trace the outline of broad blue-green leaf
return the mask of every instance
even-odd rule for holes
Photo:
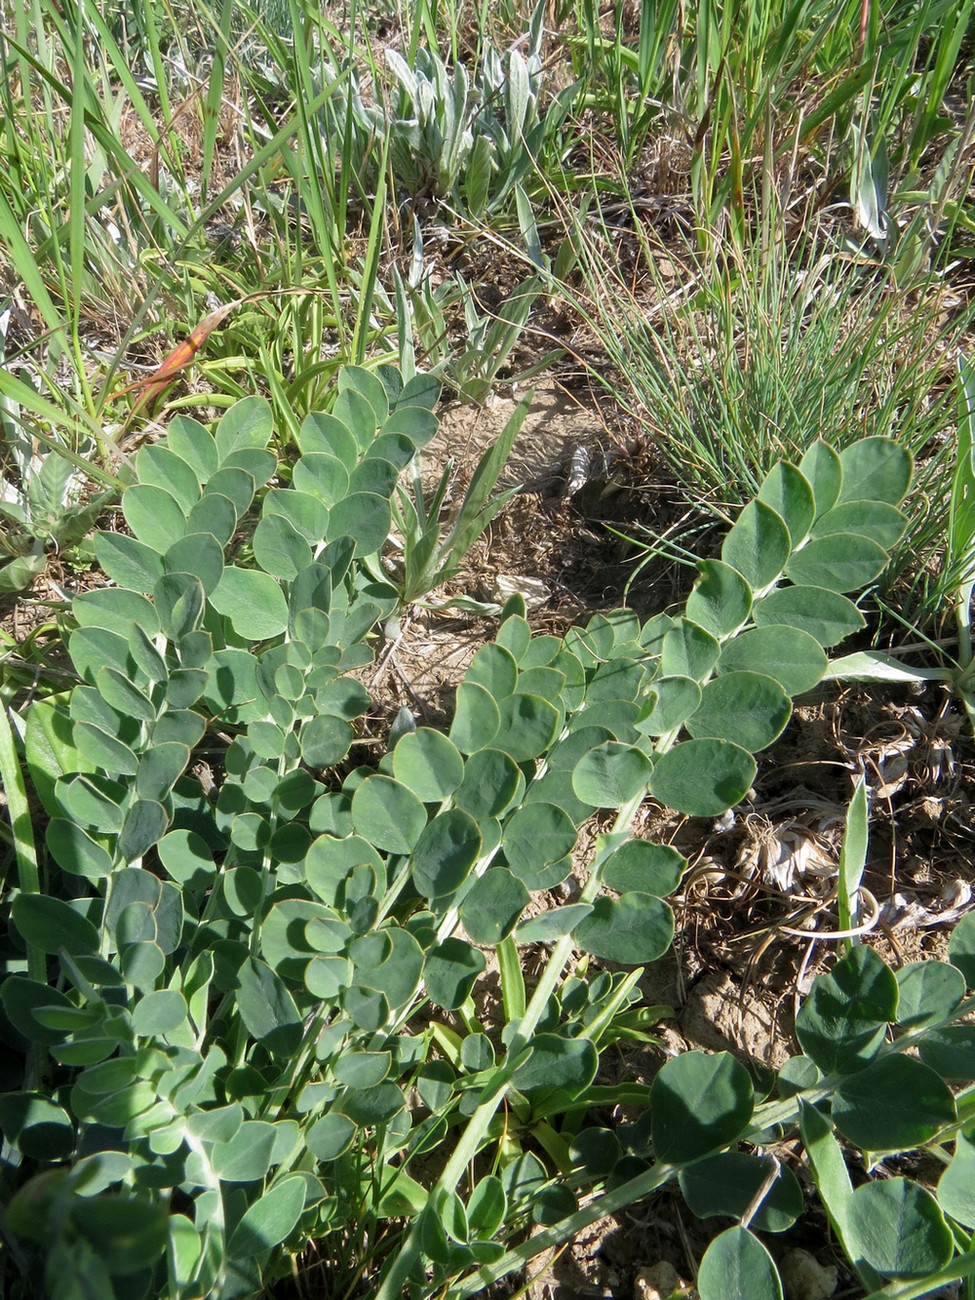
[[[185,534],[186,528],[186,515],[172,495],[162,488],[147,484],[138,484],[124,491],[122,498],[122,512],[129,527],[136,538],[162,554]]]
[[[710,1243],[701,1262],[697,1281],[700,1300],[782,1300],[783,1293],[781,1281],[773,1259],[763,1244],[743,1227],[735,1226],[721,1234]]]
[[[525,778],[514,760],[500,749],[479,749],[471,754],[464,766],[463,780],[453,793],[453,802],[477,819],[500,817],[511,807]]]
[[[69,653],[79,675],[92,684],[100,668],[108,663],[125,674],[131,674],[132,659],[129,652],[127,639],[107,629],[96,627],[79,627],[69,636]]]
[[[266,449],[273,432],[273,418],[269,403],[261,396],[250,396],[239,400],[222,415],[215,430],[214,439],[217,453],[221,463],[239,449],[251,448]]]
[[[211,535],[221,548],[226,547],[234,535],[239,517],[247,508],[246,502],[238,511],[238,504],[228,495],[208,490],[188,514],[186,525],[186,534],[195,536],[205,533]],[[246,490],[246,494],[250,496],[252,489],[252,479],[241,473],[240,478]],[[226,484],[228,489],[234,486],[241,487],[235,477],[231,483]],[[230,475],[232,471],[221,472]]]
[[[809,531],[816,513],[816,504],[812,486],[801,471],[788,462],[778,462],[767,475],[758,492],[758,498],[777,512],[784,520],[789,530],[792,546],[796,547],[802,542]]]
[[[96,559],[107,576],[120,587],[142,592],[150,592],[163,572],[163,563],[161,551],[125,534],[101,531],[95,534],[93,543]]]
[[[255,559],[263,570],[274,577],[289,581],[293,579],[312,562],[312,550],[306,538],[283,516],[275,514],[265,514],[256,527],[252,541]]]
[[[660,736],[680,728],[699,706],[701,699],[701,688],[697,681],[685,676],[664,676],[654,680],[649,688],[647,701],[641,710],[635,726],[639,733],[651,736]]]
[[[460,907],[460,915],[465,931],[473,942],[487,945],[496,945],[513,930],[530,897],[527,889],[510,871],[501,867],[489,867],[466,895]]]
[[[393,752],[393,771],[395,778],[408,786],[423,802],[440,802],[453,793],[464,779],[464,761],[458,748],[443,734],[430,728],[419,728],[401,737]]]
[[[938,1184],[937,1195],[942,1211],[970,1230],[975,1229],[975,1133],[971,1129],[956,1136],[954,1153]]]
[[[698,682],[704,681],[716,664],[720,654],[720,644],[708,631],[686,618],[682,618],[664,635],[661,652],[660,673],[662,677],[686,677]]]
[[[139,482],[152,484],[170,492],[174,496],[183,512],[187,513],[200,496],[201,480],[197,470],[172,450],[162,445],[145,444],[141,447],[135,456],[135,467]]]
[[[713,559],[698,563],[698,577],[686,603],[686,617],[718,638],[727,636],[744,623],[748,616],[752,601],[751,589],[738,571],[727,564]]]
[[[378,551],[387,539],[391,524],[391,513],[388,499],[370,492],[355,492],[341,498],[330,510],[328,535],[330,539],[347,536],[354,538],[356,557],[366,556]]]
[[[756,603],[752,611],[752,619],[758,627],[782,624],[805,631],[811,635],[824,647],[829,647],[865,626],[865,620],[854,604],[843,595],[818,586],[798,585],[777,589]]]
[[[195,531],[200,531],[208,516],[211,501],[220,508],[219,517],[224,524],[229,517],[219,498],[225,498],[229,500],[238,520],[245,516],[253,501],[257,485],[253,475],[238,467],[225,466],[220,468],[210,481],[201,499],[191,513]],[[222,540],[221,534],[214,533],[218,540]]]
[[[166,435],[166,445],[190,465],[201,483],[205,483],[218,467],[219,458],[213,436],[205,427],[193,418],[180,414],[173,418]]]
[[[367,778],[357,787],[352,800],[352,819],[357,832],[378,848],[391,853],[409,853],[427,822],[427,815],[422,803],[407,786],[391,778],[378,774]]]
[[[176,989],[163,989],[146,995],[137,1002],[132,1014],[134,1033],[144,1037],[170,1033],[183,1024],[187,1016],[187,1003],[182,993]]]
[[[519,926],[516,932],[516,940],[519,944],[542,943],[551,943],[571,933],[592,910],[592,905],[579,903],[553,908],[538,914]]]
[[[206,600],[203,585],[194,575],[183,573],[166,573],[156,584],[153,594],[161,628],[170,641],[180,642],[195,631],[203,616]]]
[[[62,818],[54,818],[47,827],[46,836],[47,846],[56,863],[67,872],[94,880],[109,876],[115,867],[111,855],[79,826]]]
[[[573,849],[576,841],[576,829],[571,819],[561,807],[543,802],[525,803],[509,817],[504,828],[504,851],[508,864],[516,876],[524,878],[550,863],[560,860]]]
[[[0,1128],[8,1142],[29,1159],[51,1162],[66,1160],[71,1156],[75,1145],[74,1127],[66,1111],[40,1092],[8,1092],[0,1095]]]
[[[975,989],[975,912],[968,912],[955,926],[949,944],[949,961],[960,970],[965,978],[968,989]]]
[[[644,792],[649,782],[652,767],[649,759],[638,749],[612,741],[607,741],[591,750],[580,758],[572,775],[572,787],[579,798],[594,807],[619,808]]]
[[[323,769],[333,766],[344,759],[355,736],[354,728],[347,720],[321,712],[304,723],[300,733],[300,747],[303,760],[312,768]]]
[[[227,1182],[253,1182],[264,1178],[270,1166],[274,1149],[276,1134],[274,1126],[268,1122],[256,1120],[245,1120],[238,1129],[234,1137],[228,1141],[216,1143],[209,1154],[215,1171],[220,1178]]]
[[[572,1100],[581,1095],[594,1079],[598,1063],[598,1055],[592,1042],[584,1037],[567,1038],[553,1033],[537,1033],[531,1040],[531,1056],[515,1070],[512,1083],[517,1090],[531,1096],[536,1105],[550,1103],[554,1098]]]
[[[463,682],[457,687],[455,711],[449,734],[450,740],[464,754],[472,754],[478,750],[491,746],[498,734],[500,723],[500,712],[490,692],[476,683]]]
[[[340,1101],[341,1113],[346,1114],[360,1126],[386,1124],[405,1107],[405,1102],[400,1088],[394,1082],[386,1081],[372,1088],[349,1091]]]
[[[870,538],[888,550],[897,544],[907,527],[907,519],[901,510],[884,502],[867,500],[848,501],[828,511],[817,519],[812,536],[817,538],[838,533],[853,533]]]
[[[167,797],[189,763],[191,748],[189,743],[159,740],[154,730],[153,743],[140,757],[135,786],[137,794],[143,799],[162,800]],[[202,732],[202,719],[185,711],[176,711],[187,720],[186,724],[195,744]]]
[[[130,716],[146,723],[155,720],[156,710],[145,694],[134,685],[125,674],[110,666],[104,666],[95,673],[95,683],[102,697],[123,716]]]
[[[740,1152],[728,1151],[706,1158],[682,1170],[679,1176],[680,1189],[691,1210],[701,1219],[716,1216],[740,1218],[746,1213],[771,1171],[770,1159]],[[787,1166],[781,1165],[774,1180],[751,1224],[759,1231],[783,1232],[789,1229],[801,1215],[804,1205],[802,1191],[794,1174]]]
[[[755,628],[734,637],[723,646],[717,669],[718,674],[746,670],[766,675],[779,682],[789,696],[795,697],[811,689],[820,681],[827,667],[827,657],[818,640],[807,632],[796,627],[769,625]]]
[[[948,1087],[934,1070],[912,1058],[898,1054],[879,1059],[845,1079],[834,1097],[832,1110],[834,1122],[841,1133],[863,1150],[907,1150],[925,1145],[940,1129],[952,1123],[956,1117],[954,1099]]]
[[[224,569],[220,582],[209,598],[215,609],[228,617],[239,636],[252,641],[262,640],[282,634],[288,626],[288,607],[283,593],[277,582],[267,574],[230,565]]]
[[[457,807],[437,814],[422,830],[412,850],[412,874],[414,885],[422,896],[431,900],[453,893],[463,884],[477,860],[481,847],[481,833],[473,818]]]
[[[448,1010],[460,1007],[470,994],[476,980],[486,967],[486,958],[480,950],[456,937],[449,937],[427,954],[423,975],[428,995],[435,1004]]]
[[[849,1210],[850,1244],[881,1276],[905,1279],[922,1279],[930,1277],[947,1264],[953,1255],[953,1237],[934,1197],[917,1183],[902,1176],[868,1182],[854,1191]]]
[[[15,897],[12,906],[12,916],[17,929],[25,941],[42,953],[56,954],[62,948],[71,955],[97,954],[101,948],[97,929],[89,920],[63,900],[50,895],[21,893]]]
[[[301,1176],[292,1175],[275,1184],[247,1209],[232,1233],[227,1248],[229,1256],[233,1259],[264,1255],[287,1238],[295,1227],[304,1209],[305,1199],[305,1181]]]
[[[676,889],[687,866],[687,860],[673,847],[640,839],[629,839],[614,851],[606,861],[602,873],[602,881],[608,887],[622,893],[635,891],[665,897]]]
[[[619,898],[603,897],[596,899],[591,912],[573,929],[574,942],[585,951],[607,960],[633,966],[658,960],[669,949],[674,933],[674,918],[670,907],[659,898],[644,893],[625,892]]]
[[[139,798],[134,800],[128,808],[118,840],[117,852],[124,861],[131,862],[141,858],[167,832],[170,817],[162,803],[152,799]]]
[[[166,871],[172,878],[192,891],[201,893],[212,885],[216,872],[216,867],[208,845],[198,834],[185,829],[170,831],[159,843],[157,849],[161,861]]]
[[[910,963],[895,972],[899,993],[897,1013],[897,1022],[901,1027],[913,1029],[925,1024],[934,1025],[949,1019],[965,995],[965,978],[956,967],[947,963],[933,960],[922,960]]]
[[[745,1068],[726,1052],[711,1054],[692,1050],[665,1062],[651,1086],[650,1102],[652,1122],[651,1131],[655,1158],[664,1163],[684,1163],[718,1151],[736,1141],[744,1131],[751,1117],[754,1103],[752,1084]]]
[[[800,550],[794,553],[786,567],[786,574],[794,583],[815,585],[836,592],[855,591],[869,584],[883,569],[888,561],[885,549],[870,538],[852,533],[833,533],[828,535],[814,537]]]
[[[717,816],[741,801],[751,785],[757,769],[754,758],[746,750],[728,740],[703,738],[680,743],[658,758],[651,773],[650,793],[668,808],[694,816]]]
[[[497,747],[507,753],[518,763],[526,762],[543,754],[555,738],[560,722],[560,713],[552,704],[538,696],[516,692],[502,701],[499,710],[500,721],[497,736]],[[463,749],[454,736],[452,728],[451,737]]]
[[[936,1072],[943,1079],[962,1082],[975,1081],[975,1025],[967,1023],[927,1029],[920,1043],[919,1050],[922,1061]]]
[[[334,1112],[328,1112],[306,1132],[305,1139],[308,1149],[318,1160],[327,1161],[336,1159],[350,1146],[356,1131],[356,1125],[347,1116]]]
[[[338,458],[350,471],[357,462],[358,452],[356,441],[346,425],[332,414],[315,412],[306,416],[299,431],[298,440],[303,460],[314,454],[329,454]]]
[[[327,527],[328,510],[319,499],[309,494],[291,489],[271,489],[265,497],[262,508],[262,514],[265,519],[276,517],[284,517],[309,543],[318,544],[324,538]]]
[[[495,701],[499,703],[516,690],[518,676],[518,670],[515,656],[500,644],[489,643],[477,651],[465,676],[465,682],[474,682],[488,691]]]
[[[72,605],[72,611],[80,626],[105,628],[124,638],[128,638],[132,623],[137,623],[147,634],[154,635],[158,630],[158,621],[155,608],[150,600],[136,591],[113,587],[85,591],[76,597]]]
[[[348,954],[354,963],[356,979],[364,986],[383,994],[392,1010],[397,1011],[407,1006],[419,987],[423,964],[423,953],[417,941],[410,932],[396,925],[387,925],[383,930],[358,937],[349,945]],[[384,942],[381,949],[375,941],[381,938]]]
[[[838,503],[863,500],[882,501],[898,507],[905,495],[910,484],[913,462],[910,451],[901,443],[883,437],[868,437],[856,441],[840,453],[843,477]]]
[[[597,704],[603,700],[636,700],[640,697],[646,676],[646,670],[642,664],[628,658],[612,658],[599,665],[592,674],[585,692],[586,703]],[[529,690],[527,681],[519,680],[519,690]]]
[[[801,460],[799,468],[813,489],[817,516],[822,515],[835,505],[840,493],[843,471],[839,455],[827,444],[820,439],[812,444]]]
[[[753,500],[742,511],[722,544],[721,559],[739,572],[753,591],[758,591],[775,582],[785,568],[791,549],[791,539],[785,521],[772,507],[759,500]]]
[[[686,723],[686,729],[694,738],[707,737],[732,741],[753,754],[766,747],[781,734],[791,715],[791,701],[781,685],[772,678],[755,672],[737,671],[721,675],[704,686],[699,707]]]
[[[796,1019],[796,1034],[803,1051],[827,1074],[860,1070],[875,1057],[885,1039],[888,1022],[896,1017],[898,989],[894,974],[871,948],[860,945],[838,962],[829,973],[818,976]]]
[[[302,1027],[301,1017],[290,993],[280,977],[265,963],[253,957],[248,957],[238,971],[235,995],[235,1006],[250,1034],[262,1041],[271,1052],[286,1055],[294,1053],[301,1039]]]
[[[60,777],[55,787],[62,810],[67,811],[77,823],[101,833],[117,833],[121,828],[123,814],[120,805],[125,799],[125,789],[121,783],[112,781],[97,772],[84,775],[78,774],[66,779]]]

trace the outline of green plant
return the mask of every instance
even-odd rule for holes
[[[530,396],[521,402],[507,422],[498,440],[482,454],[459,503],[447,504],[447,497],[455,479],[454,461],[447,462],[428,501],[423,486],[420,457],[415,457],[411,463],[411,493],[399,484],[392,500],[393,522],[400,541],[401,553],[393,580],[401,600],[405,605],[416,601],[452,579],[471,548],[503,506],[519,489],[494,492],[529,408]]]
[[[911,665],[900,655],[874,650],[859,652],[839,659],[830,666],[830,675],[840,680],[912,683],[943,681],[949,683],[965,708],[970,724],[975,728],[975,664],[971,625],[973,592],[975,588],[975,372],[970,362],[958,356],[959,383],[957,433],[943,558],[934,591],[942,617],[953,620],[958,648],[955,656],[947,653],[943,645],[922,636],[922,647],[942,661],[938,666]]]
[[[41,852],[25,819],[28,798],[12,731],[0,735],[0,762],[13,816],[12,871],[4,902],[15,949],[0,1001],[24,1064],[24,1088],[0,1095],[0,1126],[21,1160],[4,1171],[19,1265],[65,1294],[256,1295],[309,1236],[337,1244],[359,1232],[361,1265],[396,1244],[381,1240],[381,1220],[401,1217],[409,1226],[377,1294],[435,1294],[472,1269],[498,1276],[525,1252],[507,1243],[528,1214],[571,1232],[580,1193],[604,1182],[621,1154],[612,1135],[586,1130],[589,1109],[647,1099],[643,1088],[595,1085],[599,1049],[620,1036],[647,1037],[661,1010],[634,1003],[639,967],[667,952],[675,924],[667,901],[687,865],[675,850],[631,838],[630,823],[646,792],[685,814],[711,817],[738,802],[756,777],[755,757],[787,724],[791,698],[820,680],[827,647],[864,624],[846,593],[875,577],[899,528],[911,457],[894,443],[869,438],[839,455],[817,442],[800,466],[777,466],[727,536],[720,560],[705,561],[684,616],[640,620],[621,609],[560,636],[533,636],[518,600],[507,607],[495,642],[479,649],[460,688],[448,734],[399,719],[387,753],[371,764],[370,697],[354,673],[371,662],[377,630],[398,607],[398,592],[371,576],[389,529],[397,474],[433,432],[436,383],[347,367],[331,412],[303,419],[289,486],[260,487],[275,473],[270,406],[254,397],[232,406],[212,433],[184,416],[138,456],[120,508],[130,531],[96,534],[96,556],[115,585],[76,597],[69,652],[82,684],[31,706],[23,726],[23,762],[49,819]],[[578,901],[524,918],[527,903],[569,876],[579,828],[600,807],[616,813],[612,830],[599,836]],[[496,1035],[480,1033],[473,1007],[488,947],[498,950],[503,1014]],[[736,1066],[701,1066],[730,1084],[737,1127],[716,1125],[723,1146],[751,1129]],[[518,955],[524,943],[546,944],[547,957],[530,997]],[[669,1127],[666,1079],[649,1098],[653,1123]],[[638,969],[622,975],[593,974],[581,953]],[[419,1157],[443,1168],[432,1191],[419,1180]],[[619,1169],[631,1193],[650,1177]],[[675,1152],[664,1168],[710,1151]],[[636,1132],[626,1157],[644,1158]]]
[[[81,544],[116,493],[110,490],[85,498],[86,477],[75,462],[95,452],[93,441],[83,441],[70,460],[56,442],[44,451],[21,427],[17,405],[8,402],[0,417],[9,461],[7,474],[0,473],[0,519],[5,521],[0,547],[0,593],[23,590],[46,569],[50,551],[65,552]]]

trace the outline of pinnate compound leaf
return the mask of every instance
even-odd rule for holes
[[[572,787],[578,798],[594,807],[618,808],[643,793],[648,785],[652,768],[649,759],[638,749],[611,740],[593,748],[579,760],[572,774]]]
[[[304,1209],[305,1199],[305,1179],[292,1175],[275,1184],[247,1209],[232,1233],[227,1249],[231,1258],[247,1258],[264,1255],[287,1238],[296,1226]]]
[[[604,897],[596,899],[591,912],[573,929],[573,939],[581,948],[595,956],[622,964],[634,966],[658,960],[669,948],[673,938],[674,920],[671,908],[661,899],[647,893],[627,892],[618,898]]]
[[[718,1216],[740,1218],[748,1209],[771,1171],[768,1159],[741,1152],[723,1152],[695,1163],[679,1173],[680,1190],[691,1209],[699,1218]],[[795,1176],[787,1166],[782,1165],[752,1222],[757,1231],[783,1232],[789,1229],[802,1213],[804,1205],[802,1191]]]
[[[745,670],[763,674],[776,680],[791,698],[797,696],[817,685],[827,668],[827,657],[817,638],[798,628],[773,624],[752,629],[737,636],[723,646],[717,669],[719,674]]]
[[[694,816],[718,816],[742,800],[754,779],[757,767],[753,756],[738,745],[724,739],[702,738],[687,741],[677,745],[657,759],[651,775],[649,792],[668,808]]]
[[[742,511],[723,543],[721,553],[722,560],[738,572],[754,592],[770,586],[781,575],[789,558],[792,544],[788,528],[782,517],[770,506],[759,500],[753,500]]]
[[[711,1242],[701,1262],[697,1281],[699,1300],[782,1300],[783,1293],[781,1281],[773,1259],[764,1245],[745,1228],[735,1226],[725,1231]]]
[[[667,1061],[655,1078],[650,1091],[651,1133],[656,1159],[667,1164],[684,1163],[711,1154],[736,1141],[745,1129],[752,1115],[754,1100],[753,1088],[747,1070],[726,1052],[712,1054],[692,1050]]]
[[[868,1182],[853,1193],[849,1211],[850,1247],[882,1276],[904,1279],[922,1279],[930,1276],[948,1263],[954,1253],[952,1236],[935,1198],[916,1182],[902,1176]]]
[[[812,636],[824,647],[829,647],[866,625],[861,613],[847,597],[819,586],[795,585],[774,590],[754,605],[752,613],[753,622],[759,627],[782,624],[798,628]]]
[[[825,1074],[846,1073],[862,1069],[874,1059],[884,1040],[888,1023],[896,1018],[898,991],[895,975],[871,948],[859,946],[834,966],[833,970],[817,978],[797,1017],[796,1034],[803,1051]]]
[[[870,538],[853,533],[838,533],[815,537],[793,555],[786,567],[786,574],[794,583],[815,585],[836,592],[848,592],[860,589],[872,581],[885,567],[888,558],[885,549]]]
[[[837,1130],[863,1150],[907,1150],[924,1145],[943,1127],[953,1122],[956,1116],[954,1099],[948,1087],[934,1070],[921,1062],[903,1055],[892,1055],[877,1060],[844,1080],[834,1098],[832,1111]]]
[[[71,955],[98,954],[100,946],[98,932],[92,922],[61,899],[46,895],[21,893],[15,897],[12,906],[12,916],[17,929],[25,941],[42,953],[55,954],[62,948]]]
[[[377,774],[367,778],[357,787],[352,800],[352,820],[357,833],[381,850],[398,854],[409,853],[417,841],[427,822],[427,815],[423,804],[407,786],[392,778]]]
[[[770,677],[749,670],[724,673],[704,686],[699,707],[686,723],[686,730],[695,738],[713,738],[731,741],[752,753],[760,752],[780,735],[791,715],[791,701],[781,685]]]
[[[698,563],[699,576],[686,603],[686,617],[715,636],[721,638],[729,635],[745,622],[751,608],[752,594],[748,584],[739,572],[725,563],[713,559]]]
[[[218,612],[227,616],[238,635],[250,641],[259,641],[279,635],[288,627],[288,605],[279,584],[268,574],[228,564],[224,570],[219,583],[210,596],[211,603]]]
[[[842,469],[842,483],[837,504],[864,500],[881,501],[897,507],[909,488],[913,465],[913,459],[909,450],[899,442],[881,437],[868,437],[856,441],[840,453]]]

